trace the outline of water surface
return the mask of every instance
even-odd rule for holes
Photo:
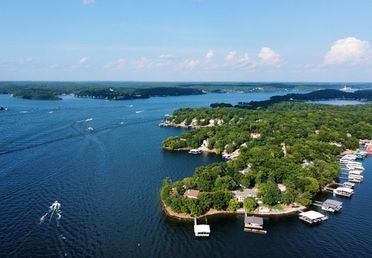
[[[180,129],[157,127],[164,114],[170,114],[178,107],[205,107],[214,102],[234,102],[267,99],[274,93],[235,94],[231,93],[159,98],[130,101],[112,101],[66,98],[62,101],[34,101],[17,99],[0,94],[0,106],[7,106],[9,110],[0,114],[0,257],[23,256],[34,256],[49,257],[53,256],[138,257],[248,257],[311,257],[322,256],[337,257],[342,254],[353,257],[366,257],[372,254],[372,222],[370,218],[372,189],[372,159],[365,159],[365,182],[357,187],[355,196],[351,200],[343,199],[345,208],[320,226],[307,226],[295,217],[265,219],[268,235],[257,235],[243,232],[243,217],[210,218],[212,233],[210,238],[205,240],[195,239],[193,235],[193,224],[180,222],[166,217],[162,211],[159,201],[159,190],[163,179],[168,176],[176,180],[192,175],[195,167],[220,160],[218,156],[162,152],[161,141],[169,136],[181,133]],[[39,224],[39,220],[55,199],[61,203],[62,216],[57,227],[55,219]],[[94,132],[87,132],[88,127],[94,128]]]

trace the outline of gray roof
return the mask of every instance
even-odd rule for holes
[[[323,204],[323,206],[334,208],[343,206],[342,205],[342,202],[330,199],[327,199]]]
[[[256,197],[257,194],[256,193],[254,190],[246,188],[245,188],[241,191],[235,191],[235,196],[240,196],[244,198],[247,197]]]
[[[259,217],[251,216],[245,216],[245,221],[244,219],[245,224],[252,224],[263,225],[263,218]]]

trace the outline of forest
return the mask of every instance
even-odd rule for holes
[[[324,186],[338,176],[340,169],[337,156],[345,150],[358,148],[360,139],[372,139],[372,104],[340,106],[303,103],[298,102],[283,102],[274,104],[266,109],[255,110],[235,108],[234,107],[182,109],[176,110],[172,116],[166,118],[168,123],[177,124],[183,123],[193,129],[186,131],[179,136],[170,137],[162,142],[163,149],[170,151],[188,150],[199,147],[203,144],[215,154],[239,152],[238,158],[197,168],[192,176],[174,182],[169,178],[164,179],[161,191],[161,199],[163,203],[175,212],[187,213],[194,216],[202,214],[211,209],[233,211],[240,207],[230,191],[246,188],[253,188],[258,189],[258,199],[265,205],[272,207],[283,204],[291,204],[295,202],[306,206],[311,204],[314,199],[321,191]],[[183,194],[188,189],[200,190],[198,198],[184,198]],[[243,202],[251,208],[257,206],[256,200],[248,199]],[[279,191],[278,184],[286,186],[286,191]],[[223,122],[216,125],[218,120]]]

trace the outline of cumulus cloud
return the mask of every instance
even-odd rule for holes
[[[199,66],[201,62],[199,60],[195,59],[187,59],[181,63],[177,65],[177,68],[184,69],[186,69],[191,70]]]
[[[82,4],[85,5],[90,5],[95,3],[95,0],[82,0]]]
[[[214,57],[214,51],[212,50],[210,50],[206,53],[205,58],[208,62],[209,61]]]
[[[225,60],[225,67],[236,68],[249,68],[251,69],[255,67],[256,66],[253,60],[251,60],[250,56],[246,53],[239,54],[235,51],[231,51],[226,55]]]
[[[259,59],[261,64],[268,65],[276,65],[280,63],[281,59],[280,54],[276,53],[275,51],[268,47],[262,47],[258,55]]]
[[[326,54],[324,60],[325,64],[331,65],[336,64],[344,64],[348,63],[354,65],[364,63],[371,60],[371,52],[370,47],[368,41],[364,41],[353,37],[349,37],[337,40],[334,43]]]

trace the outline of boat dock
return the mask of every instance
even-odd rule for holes
[[[247,232],[258,233],[262,234],[266,234],[267,232],[267,231],[263,229],[263,225],[264,225],[262,217],[251,216],[247,216],[247,214],[245,214],[244,221],[244,231]]]

